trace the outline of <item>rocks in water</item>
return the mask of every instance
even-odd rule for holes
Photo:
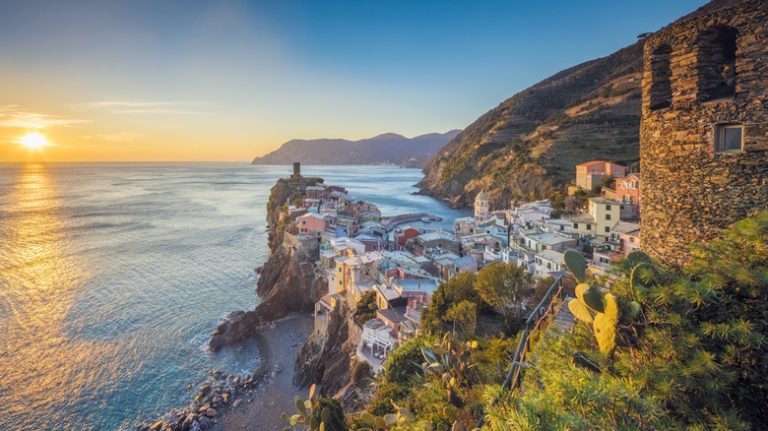
[[[137,431],[203,431],[209,428],[221,414],[222,410],[231,405],[233,409],[241,405],[243,400],[234,398],[237,394],[250,392],[267,380],[263,374],[256,376],[252,374],[247,374],[240,376],[230,375],[217,370],[210,373],[210,379],[201,384],[191,403],[183,409],[173,409],[154,422],[143,424],[137,427]]]

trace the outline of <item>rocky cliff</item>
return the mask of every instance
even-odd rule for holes
[[[359,341],[360,330],[354,327],[354,323],[350,322],[350,311],[341,302],[330,314],[328,323],[327,336],[323,338],[314,333],[303,345],[296,359],[294,381],[296,385],[304,387],[316,383],[321,393],[328,396],[333,395],[350,382],[350,366],[351,358]]]
[[[262,300],[255,310],[234,312],[216,328],[209,343],[209,348],[216,352],[226,345],[236,343],[252,336],[265,324],[285,316],[291,312],[310,311],[315,303],[325,292],[326,287],[315,275],[315,267],[314,262],[318,259],[319,245],[316,240],[297,242],[295,238],[286,238],[286,227],[292,220],[285,203],[296,197],[296,185],[289,180],[280,179],[272,189],[268,204],[267,220],[269,225],[269,244],[271,252],[269,258],[262,268],[256,291]],[[318,179],[304,179],[304,185],[314,185],[323,181]]]
[[[603,159],[623,163],[638,161],[639,155],[639,135],[642,58],[642,43],[638,42],[606,57],[586,62],[558,73],[511,97],[475,121],[438,152],[426,165],[425,177],[419,185],[424,193],[444,199],[456,207],[470,206],[477,192],[485,190],[496,207],[508,205],[511,199],[529,199],[547,197],[553,189],[574,177],[576,164],[595,159]]]
[[[297,160],[309,165],[382,164],[386,163],[412,167],[420,167],[442,147],[458,134],[459,130],[454,130],[444,133],[432,133],[409,138],[393,133],[387,133],[370,138],[353,141],[342,139],[332,139],[292,140],[285,143],[275,151],[254,159],[252,164],[266,165],[275,164],[289,164]]]

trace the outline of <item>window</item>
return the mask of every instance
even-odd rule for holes
[[[591,230],[591,224],[587,224],[586,226],[586,230]]]
[[[573,226],[574,229],[578,229],[578,225],[579,227],[578,223],[574,223]]]
[[[606,214],[605,220],[611,220],[611,214]]]
[[[735,65],[737,45],[737,32],[734,28],[725,26],[715,26],[700,34],[698,41],[698,95],[699,101],[704,102],[734,96],[736,75]]]
[[[665,44],[658,47],[653,51],[650,61],[651,67],[650,110],[656,110],[670,107],[672,99],[671,76],[670,59],[672,52],[671,46]]]
[[[606,211],[610,211],[611,209],[611,205],[606,205]]]
[[[742,151],[743,147],[743,125],[737,124],[717,124],[714,129],[715,151],[719,153],[724,152],[735,152]]]
[[[605,229],[605,233],[609,233],[610,231],[610,227],[606,226]]]
[[[632,243],[636,242],[634,241],[634,237],[630,236],[629,238],[629,242]]]

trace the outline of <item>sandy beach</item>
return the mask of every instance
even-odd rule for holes
[[[296,395],[306,396],[307,389],[299,389],[293,385],[294,364],[298,350],[313,329],[313,319],[311,314],[295,314],[274,323],[273,327],[263,331],[259,336],[260,348],[266,359],[266,368],[267,382],[251,392],[240,394],[233,401],[239,405],[224,412],[211,429],[216,431],[233,430],[281,430],[286,427],[281,418],[281,412],[293,412],[293,400]]]

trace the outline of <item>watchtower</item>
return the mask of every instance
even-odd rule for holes
[[[739,2],[710,3],[702,10],[651,35],[645,40],[640,137],[642,217],[642,249],[671,265],[684,265],[689,256],[689,244],[711,240],[724,228],[754,211],[768,207],[768,31],[768,2],[761,0],[746,0]]]

